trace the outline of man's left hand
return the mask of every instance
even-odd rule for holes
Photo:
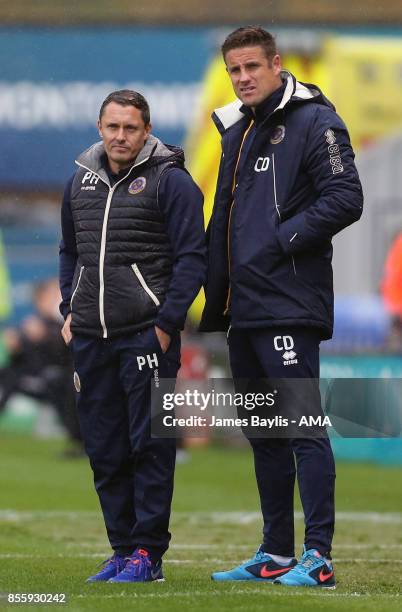
[[[171,336],[161,329],[159,327],[155,326],[155,330],[159,343],[161,347],[162,353],[166,353],[169,347],[171,340]]]

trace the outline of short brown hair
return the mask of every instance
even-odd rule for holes
[[[123,89],[125,90],[118,90],[111,93],[106,97],[101,106],[99,114],[99,121],[100,121],[107,105],[113,102],[122,106],[127,106],[131,105],[141,111],[141,115],[145,125],[150,124],[150,111],[148,103],[142,94],[132,90]]]
[[[226,55],[230,50],[244,47],[255,46],[261,46],[263,49],[268,60],[270,62],[277,53],[275,38],[260,26],[247,26],[245,27],[240,27],[227,36],[221,48],[224,60],[226,60]]]

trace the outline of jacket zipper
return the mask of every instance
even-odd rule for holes
[[[274,198],[275,206],[279,219],[280,222],[281,220],[281,216],[277,199],[276,182],[275,160],[275,155],[276,154],[272,153],[272,158],[273,178],[273,182]]]
[[[109,186],[109,193],[107,198],[103,222],[102,228],[100,253],[99,264],[99,279],[100,283],[99,294],[99,304],[100,320],[103,332],[103,339],[108,337],[104,311],[104,263],[106,248],[106,236],[108,219],[111,203],[115,188],[118,183],[116,183],[111,189]]]
[[[229,216],[227,234],[227,242],[228,262],[228,266],[229,284],[228,291],[224,313],[222,314],[227,315],[229,310],[231,295],[231,285],[230,280],[231,268],[230,245],[230,234],[231,224],[232,212],[235,202],[233,197],[230,209]],[[254,119],[252,119],[248,127],[245,132],[240,146],[237,160],[235,168],[233,177],[232,190],[232,197],[237,186],[236,181],[236,175],[241,155],[243,145],[246,138],[250,130],[254,123]]]
[[[132,268],[141,285],[145,291],[157,307],[161,304],[157,297],[152,291],[147,284],[142,274],[139,269],[137,264],[132,264],[131,268]]]
[[[101,180],[108,187],[109,191],[106,204],[102,228],[100,252],[99,265],[99,279],[100,283],[99,294],[99,308],[100,320],[103,332],[103,336],[104,340],[108,337],[108,333],[105,320],[104,309],[104,263],[106,248],[106,238],[108,218],[112,199],[114,192],[118,185],[124,181],[129,176],[133,169],[148,161],[149,157],[132,166],[127,174],[111,187],[100,175],[84,165],[77,162],[77,165],[91,172]]]
[[[84,271],[84,266],[82,266],[81,265],[77,283],[77,284],[73,293],[70,300],[70,308],[72,312],[72,306],[74,298],[79,287],[83,271]]]
[[[277,200],[276,180],[275,161],[275,155],[276,154],[272,153],[272,158],[273,178],[273,182],[274,196],[275,206],[279,219],[280,223],[281,221],[280,207]],[[297,275],[294,257],[293,254],[291,257],[294,275],[296,276],[296,273]],[[292,240],[295,236],[291,239]]]
[[[227,315],[229,310],[231,294],[231,284],[230,279],[231,269],[230,246],[230,230],[232,211],[234,203],[234,199],[233,198],[229,214],[228,226],[227,235],[227,240],[228,262],[228,269],[229,281],[228,292],[225,306],[224,315]]]

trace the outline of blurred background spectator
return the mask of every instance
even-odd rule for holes
[[[392,318],[389,340],[389,349],[397,352],[402,353],[402,234],[400,231],[396,236],[391,245],[387,254],[384,269],[384,273],[381,285],[381,289],[385,306]]]
[[[72,458],[83,455],[81,435],[75,409],[74,389],[72,384],[73,370],[71,355],[60,334],[61,318],[58,308],[60,301],[60,294],[57,278],[52,278],[35,285],[33,289],[33,299],[34,313],[24,318],[19,327],[8,327],[4,329],[3,340],[9,362],[0,369],[0,412],[4,409],[9,399],[16,394],[21,394],[51,405],[65,429],[69,443],[64,452],[64,456]]]

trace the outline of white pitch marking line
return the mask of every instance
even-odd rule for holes
[[[359,557],[353,558],[338,558],[334,557],[333,560],[334,563],[368,563],[372,564],[379,563],[386,563],[393,564],[391,563],[402,564],[402,559],[386,558],[363,558]]]
[[[184,550],[188,549],[190,550],[216,549],[225,551],[226,550],[249,550],[252,548],[247,544],[238,544],[240,545],[232,544],[172,544],[169,550]],[[378,544],[374,543],[358,544],[360,543],[340,544],[335,543],[332,548],[335,549],[368,550],[373,548],[386,550],[391,549],[398,549],[402,548],[402,544],[397,544],[393,543],[387,544]]]
[[[172,520],[179,519],[188,519],[190,524],[199,524],[201,520],[216,523],[248,524],[262,521],[260,512],[235,512],[174,512],[172,515]],[[74,520],[85,518],[100,518],[99,512],[85,511],[20,511],[9,509],[11,510],[0,510],[0,520],[18,521],[25,520],[57,518],[71,519]],[[336,521],[359,522],[365,522],[383,524],[402,524],[402,513],[392,512],[358,512],[340,511],[336,513]],[[295,520],[304,520],[303,512],[294,512]]]
[[[201,543],[193,543],[189,544],[181,543],[179,544],[172,544],[169,548],[170,551],[191,550],[221,550],[222,552],[235,550],[234,551],[246,550],[250,551],[250,555],[253,551],[253,547],[249,544],[219,544],[213,543],[209,544]],[[402,544],[388,543],[390,544],[378,544],[374,542],[372,543],[357,543],[341,544],[335,543],[333,547],[334,550],[344,549],[357,550],[367,550],[376,549],[380,550],[397,549],[402,549]],[[63,546],[69,549],[80,549],[84,548],[105,550],[105,544],[101,542],[66,542]]]
[[[106,554],[94,553],[88,553],[66,554],[60,553],[39,555],[41,554],[17,553],[0,553],[0,559],[26,559],[75,558],[89,558],[104,559]],[[363,563],[391,563],[402,564],[402,559],[388,558],[364,558],[359,557],[355,558],[333,558],[334,563],[352,563],[356,562]],[[195,564],[199,565],[222,564],[228,563],[220,558],[209,558],[201,560],[187,559],[168,559],[164,559],[164,563],[171,564]]]
[[[402,548],[402,544],[378,544],[374,543],[366,544],[360,544],[334,544],[333,548],[336,550],[339,549],[364,550],[373,549],[389,550],[387,549],[398,549]]]

